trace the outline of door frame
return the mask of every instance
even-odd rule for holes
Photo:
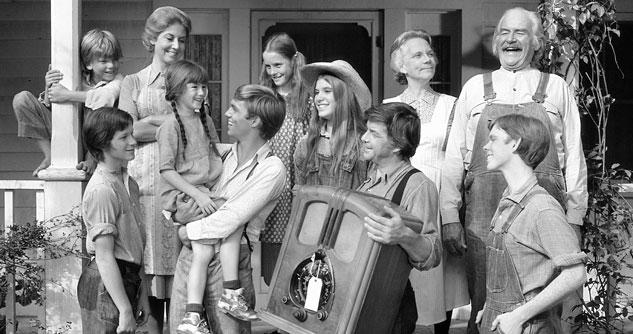
[[[270,27],[278,23],[355,23],[365,28],[368,32],[371,38],[372,43],[371,68],[371,83],[367,83],[371,91],[374,104],[382,101],[383,95],[383,74],[382,59],[383,57],[382,46],[377,47],[377,42],[381,40],[383,33],[382,16],[382,12],[376,11],[285,11],[253,10],[251,14],[251,82],[258,82],[262,62],[261,58],[262,50],[261,41],[266,30]]]

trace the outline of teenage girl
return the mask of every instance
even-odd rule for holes
[[[84,333],[134,333],[137,326],[144,323],[147,319],[149,308],[146,285],[142,268],[144,236],[138,199],[139,193],[138,185],[126,172],[128,162],[134,158],[136,142],[132,135],[132,118],[125,112],[109,107],[95,110],[88,115],[83,126],[83,137],[88,149],[98,162],[96,169],[86,187],[82,202],[82,213],[87,232],[86,247],[88,254],[93,255],[90,263],[84,268],[78,282],[77,293],[80,307]]]
[[[306,61],[304,55],[298,51],[293,39],[287,33],[279,33],[272,36],[267,40],[262,56],[263,60],[259,83],[277,91],[284,99],[286,103],[286,116],[282,126],[275,136],[269,141],[273,154],[280,158],[286,168],[286,187],[279,199],[278,203],[267,219],[264,230],[261,235],[262,247],[262,259],[261,268],[264,281],[269,285],[287,225],[290,218],[292,199],[292,189],[295,185],[293,155],[297,142],[305,135],[309,119],[308,98],[308,90],[303,83],[300,71]]]
[[[335,186],[350,189],[356,189],[365,178],[367,169],[367,162],[360,160],[361,136],[366,130],[362,115],[363,111],[371,106],[371,94],[363,80],[350,64],[342,60],[336,60],[330,63],[324,62],[308,64],[302,69],[302,73],[307,83],[314,89],[314,103],[316,111],[312,115],[307,135],[303,137],[297,146],[294,156],[296,184]]]
[[[173,112],[172,117],[166,119],[158,130],[157,137],[160,149],[160,172],[163,179],[161,199],[165,210],[173,212],[177,210],[176,197],[183,193],[195,201],[199,208],[207,215],[212,213],[224,202],[213,198],[210,190],[222,171],[222,161],[215,145],[219,140],[211,118],[205,110],[205,102],[208,92],[207,86],[208,78],[207,71],[197,64],[187,60],[180,60],[169,66],[165,72],[166,90],[165,99],[170,102]],[[247,304],[243,296],[238,277],[238,268],[240,244],[242,230],[237,230],[226,239],[210,239],[191,241],[193,256],[187,284],[187,302],[185,315],[177,329],[178,333],[192,333],[204,332],[207,327],[202,303],[207,280],[207,268],[216,252],[216,247],[220,246],[219,258],[222,264],[224,293],[217,305],[221,309],[232,314],[235,309]],[[255,312],[250,308],[250,315],[256,318]],[[243,316],[244,320],[249,320],[249,316]]]
[[[187,14],[175,7],[166,6],[157,8],[147,19],[142,37],[143,44],[151,55],[151,64],[139,72],[126,76],[122,83],[119,101],[119,108],[129,113],[134,120],[134,136],[138,143],[136,157],[129,165],[129,173],[138,182],[140,190],[140,199],[147,242],[144,251],[144,270],[151,278],[150,295],[150,304],[152,308],[152,317],[148,325],[150,332],[162,333],[163,315],[165,311],[165,305],[171,294],[171,287],[180,245],[175,226],[161,214],[160,196],[159,151],[156,141],[156,131],[166,118],[173,117],[170,103],[165,100],[165,86],[163,72],[168,65],[184,57],[185,43],[191,29],[191,20]]]

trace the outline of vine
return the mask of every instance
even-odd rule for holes
[[[586,152],[588,172],[589,201],[587,214],[584,221],[582,246],[589,258],[586,266],[589,277],[585,285],[590,294],[580,306],[583,312],[571,320],[582,330],[597,333],[620,332],[624,318],[633,319],[633,307],[620,285],[631,278],[623,274],[624,265],[630,267],[631,253],[632,208],[620,193],[620,183],[631,182],[631,171],[623,169],[616,163],[609,166],[606,161],[607,141],[607,128],[610,110],[615,100],[609,93],[604,65],[604,61],[617,61],[612,41],[620,35],[616,19],[615,0],[541,0],[538,10],[548,37],[544,55],[536,62],[541,70],[576,79],[578,107],[584,121],[593,125],[597,140],[594,146]]]

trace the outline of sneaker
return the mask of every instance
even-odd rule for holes
[[[236,290],[224,289],[224,292],[218,302],[218,308],[223,312],[229,314],[234,317],[240,320],[249,321],[253,321],[259,319],[256,312],[249,307],[243,295],[244,290],[245,289],[241,288]]]
[[[210,330],[206,320],[200,316],[200,314],[196,312],[186,312],[184,317],[181,322],[177,327],[176,332],[179,334],[212,334]]]

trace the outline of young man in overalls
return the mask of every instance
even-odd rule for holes
[[[561,332],[560,303],[566,295],[582,286],[586,278],[584,263],[587,255],[580,251],[577,238],[559,202],[538,184],[535,169],[546,157],[550,148],[550,129],[537,119],[519,114],[509,114],[498,118],[489,125],[489,141],[484,147],[487,170],[501,172],[508,185],[490,224],[486,243],[487,263],[486,300],[484,308],[477,317],[481,333],[503,333],[507,334],[534,333],[548,334]]]
[[[366,179],[357,190],[389,199],[412,215],[422,220],[423,226],[421,232],[417,233],[403,223],[399,214],[389,207],[384,207],[389,217],[370,214],[365,220],[365,227],[370,238],[380,243],[400,245],[407,254],[410,264],[416,269],[421,271],[430,269],[439,265],[442,254],[437,225],[438,196],[435,184],[420,171],[414,168],[409,161],[419,144],[420,136],[420,121],[416,111],[407,104],[398,102],[385,104],[368,109],[365,113],[367,121],[367,130],[361,138],[363,144],[361,152],[363,159],[372,162]],[[393,334],[409,334],[415,331],[417,316],[415,295],[410,283],[408,282],[402,298],[397,318],[391,332]]]
[[[539,184],[549,192],[566,210],[567,222],[571,224],[580,240],[580,230],[587,205],[586,165],[580,135],[580,119],[573,92],[561,77],[540,72],[529,65],[543,46],[544,36],[539,16],[522,8],[514,8],[505,12],[495,31],[493,41],[493,52],[500,59],[501,69],[471,78],[464,86],[456,103],[455,118],[449,139],[443,171],[440,199],[444,245],[449,253],[456,255],[466,254],[467,272],[472,309],[468,329],[469,334],[478,332],[473,319],[485,301],[486,265],[485,254],[485,241],[492,216],[497,206],[506,183],[500,172],[487,170],[485,153],[482,148],[488,139],[488,125],[500,116],[516,113],[536,118],[542,121],[548,129],[551,141],[549,153],[535,171]],[[465,202],[465,236],[459,217],[459,211],[462,206],[462,194]]]

